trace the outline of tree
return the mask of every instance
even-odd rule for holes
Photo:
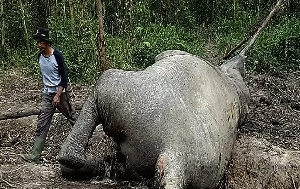
[[[162,20],[165,26],[167,26],[169,24],[169,20],[168,16],[169,16],[168,10],[169,6],[169,2],[166,0],[160,0],[161,6],[161,10]]]
[[[28,35],[26,22],[25,15],[25,13],[24,8],[21,0],[19,0],[19,4],[22,18],[23,27],[24,31],[24,34],[26,45],[27,52],[29,55],[30,51],[29,39]]]
[[[33,23],[31,23],[34,28],[41,27],[48,27],[47,24],[47,19],[50,15],[50,3],[52,2],[48,2],[51,0],[34,0],[32,1],[31,10],[31,18],[32,16],[31,22]]]
[[[2,36],[1,39],[1,46],[4,50],[5,41],[5,37],[4,26],[5,23],[4,22],[4,16],[3,1],[5,0],[1,0],[1,15],[2,21],[1,36]]]
[[[131,32],[130,37],[130,41],[133,42],[134,36],[134,28],[133,19],[134,21],[133,16],[133,0],[129,0],[130,2],[130,28]]]
[[[84,0],[81,0],[79,1],[80,5],[80,15],[82,19],[84,15],[84,4],[85,4]]]
[[[0,12],[2,20],[1,36],[1,48],[0,53],[5,59],[7,56],[7,51],[5,43],[5,27],[4,14],[3,1],[5,0],[1,0],[1,11],[0,9],[1,13]]]
[[[103,8],[101,0],[97,0],[97,5],[99,20],[99,43],[98,48],[99,56],[100,72],[102,73],[109,68],[109,67],[106,61],[105,46],[104,34],[103,19]]]
[[[73,0],[69,0],[70,13],[71,19],[72,24],[74,24],[74,17],[73,4]]]

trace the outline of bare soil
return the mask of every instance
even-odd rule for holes
[[[245,124],[241,126],[240,133],[249,134],[259,137],[262,137],[267,140],[273,145],[275,145],[285,149],[298,151],[300,142],[298,138],[300,131],[299,125],[300,121],[300,73],[296,71],[296,73],[269,75],[251,75],[246,77],[247,84],[250,90],[251,100],[249,108],[250,110],[248,117],[248,119]]]
[[[105,179],[95,176],[86,178],[85,176],[73,178],[62,176],[61,168],[56,158],[61,145],[71,128],[71,126],[61,114],[55,114],[45,148],[43,155],[43,160],[41,165],[37,165],[24,162],[19,155],[23,153],[27,153],[31,150],[33,137],[36,126],[37,119],[37,115],[16,119],[4,120],[0,121],[0,188],[147,188],[143,182],[137,182],[122,180]],[[263,138],[272,144],[290,150],[299,150],[300,142],[298,138],[300,131],[299,127],[300,119],[300,106],[299,101],[300,87],[299,83],[300,73],[295,73],[275,75],[253,75],[248,73],[245,79],[249,87],[251,95],[250,110],[246,123],[240,127],[237,139],[248,136]],[[40,80],[34,77],[26,76],[20,69],[6,71],[0,75],[0,112],[11,111],[16,109],[30,107],[39,107],[42,84]],[[73,102],[82,102],[87,98],[92,86],[76,85],[72,85],[72,96]],[[232,186],[227,185],[228,188],[233,188],[234,184]]]
[[[29,153],[32,148],[34,135],[37,122],[37,115],[30,116],[16,119],[0,120],[0,188],[102,188],[106,189],[115,188],[135,188],[127,181],[113,181],[109,179],[100,179],[96,177],[87,177],[84,175],[76,175],[76,180],[72,177],[63,177],[60,165],[57,161],[56,157],[60,149],[62,143],[71,129],[71,125],[67,121],[61,114],[57,113],[54,116],[42,156],[42,163],[39,165],[25,162],[21,159],[20,154]],[[0,79],[0,102],[1,112],[13,111],[30,107],[40,107],[42,84],[40,80],[35,77],[28,76],[20,70],[15,70],[9,70],[1,74]],[[84,102],[88,95],[92,86],[72,85],[71,93],[73,104],[79,104]]]

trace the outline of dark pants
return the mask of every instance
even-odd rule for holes
[[[52,103],[53,99],[56,94],[42,94],[42,100],[40,114],[38,117],[38,121],[37,125],[36,136],[39,137],[46,139],[47,135],[49,131],[52,118],[56,109],[56,108],[67,118],[69,122],[73,125],[75,124],[75,120],[73,117],[74,111],[70,102],[70,101],[69,97],[67,93],[63,92],[60,97],[60,102],[58,106],[53,106]]]

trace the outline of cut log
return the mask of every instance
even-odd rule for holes
[[[30,116],[33,115],[38,115],[40,111],[39,110],[39,109],[35,107],[31,107],[33,108],[20,109],[16,111],[15,110],[13,111],[1,112],[0,116],[0,120],[13,119],[17,118]]]
[[[0,112],[0,121],[3,120],[11,119],[15,119],[30,116],[35,115],[39,115],[40,111],[40,109],[36,107],[25,107],[27,108],[14,109],[8,110],[10,111]],[[75,110],[81,110],[83,103],[81,102],[77,104],[74,105]],[[57,109],[55,112],[56,113],[60,113]]]

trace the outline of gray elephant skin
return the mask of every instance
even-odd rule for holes
[[[112,137],[120,146],[121,153],[126,157],[126,167],[143,175],[152,173],[156,188],[174,189],[189,188],[213,188],[217,186],[223,175],[232,150],[236,135],[238,125],[242,123],[247,113],[247,103],[250,95],[242,77],[244,66],[245,56],[239,55],[226,62],[220,67],[214,66],[203,59],[182,51],[165,51],[157,56],[154,64],[142,71],[128,71],[113,69],[105,71],[99,79],[92,93],[84,104],[77,121],[65,141],[58,156],[59,162],[63,165],[75,169],[84,166],[86,160],[85,149],[96,126],[101,123],[106,134]]]

